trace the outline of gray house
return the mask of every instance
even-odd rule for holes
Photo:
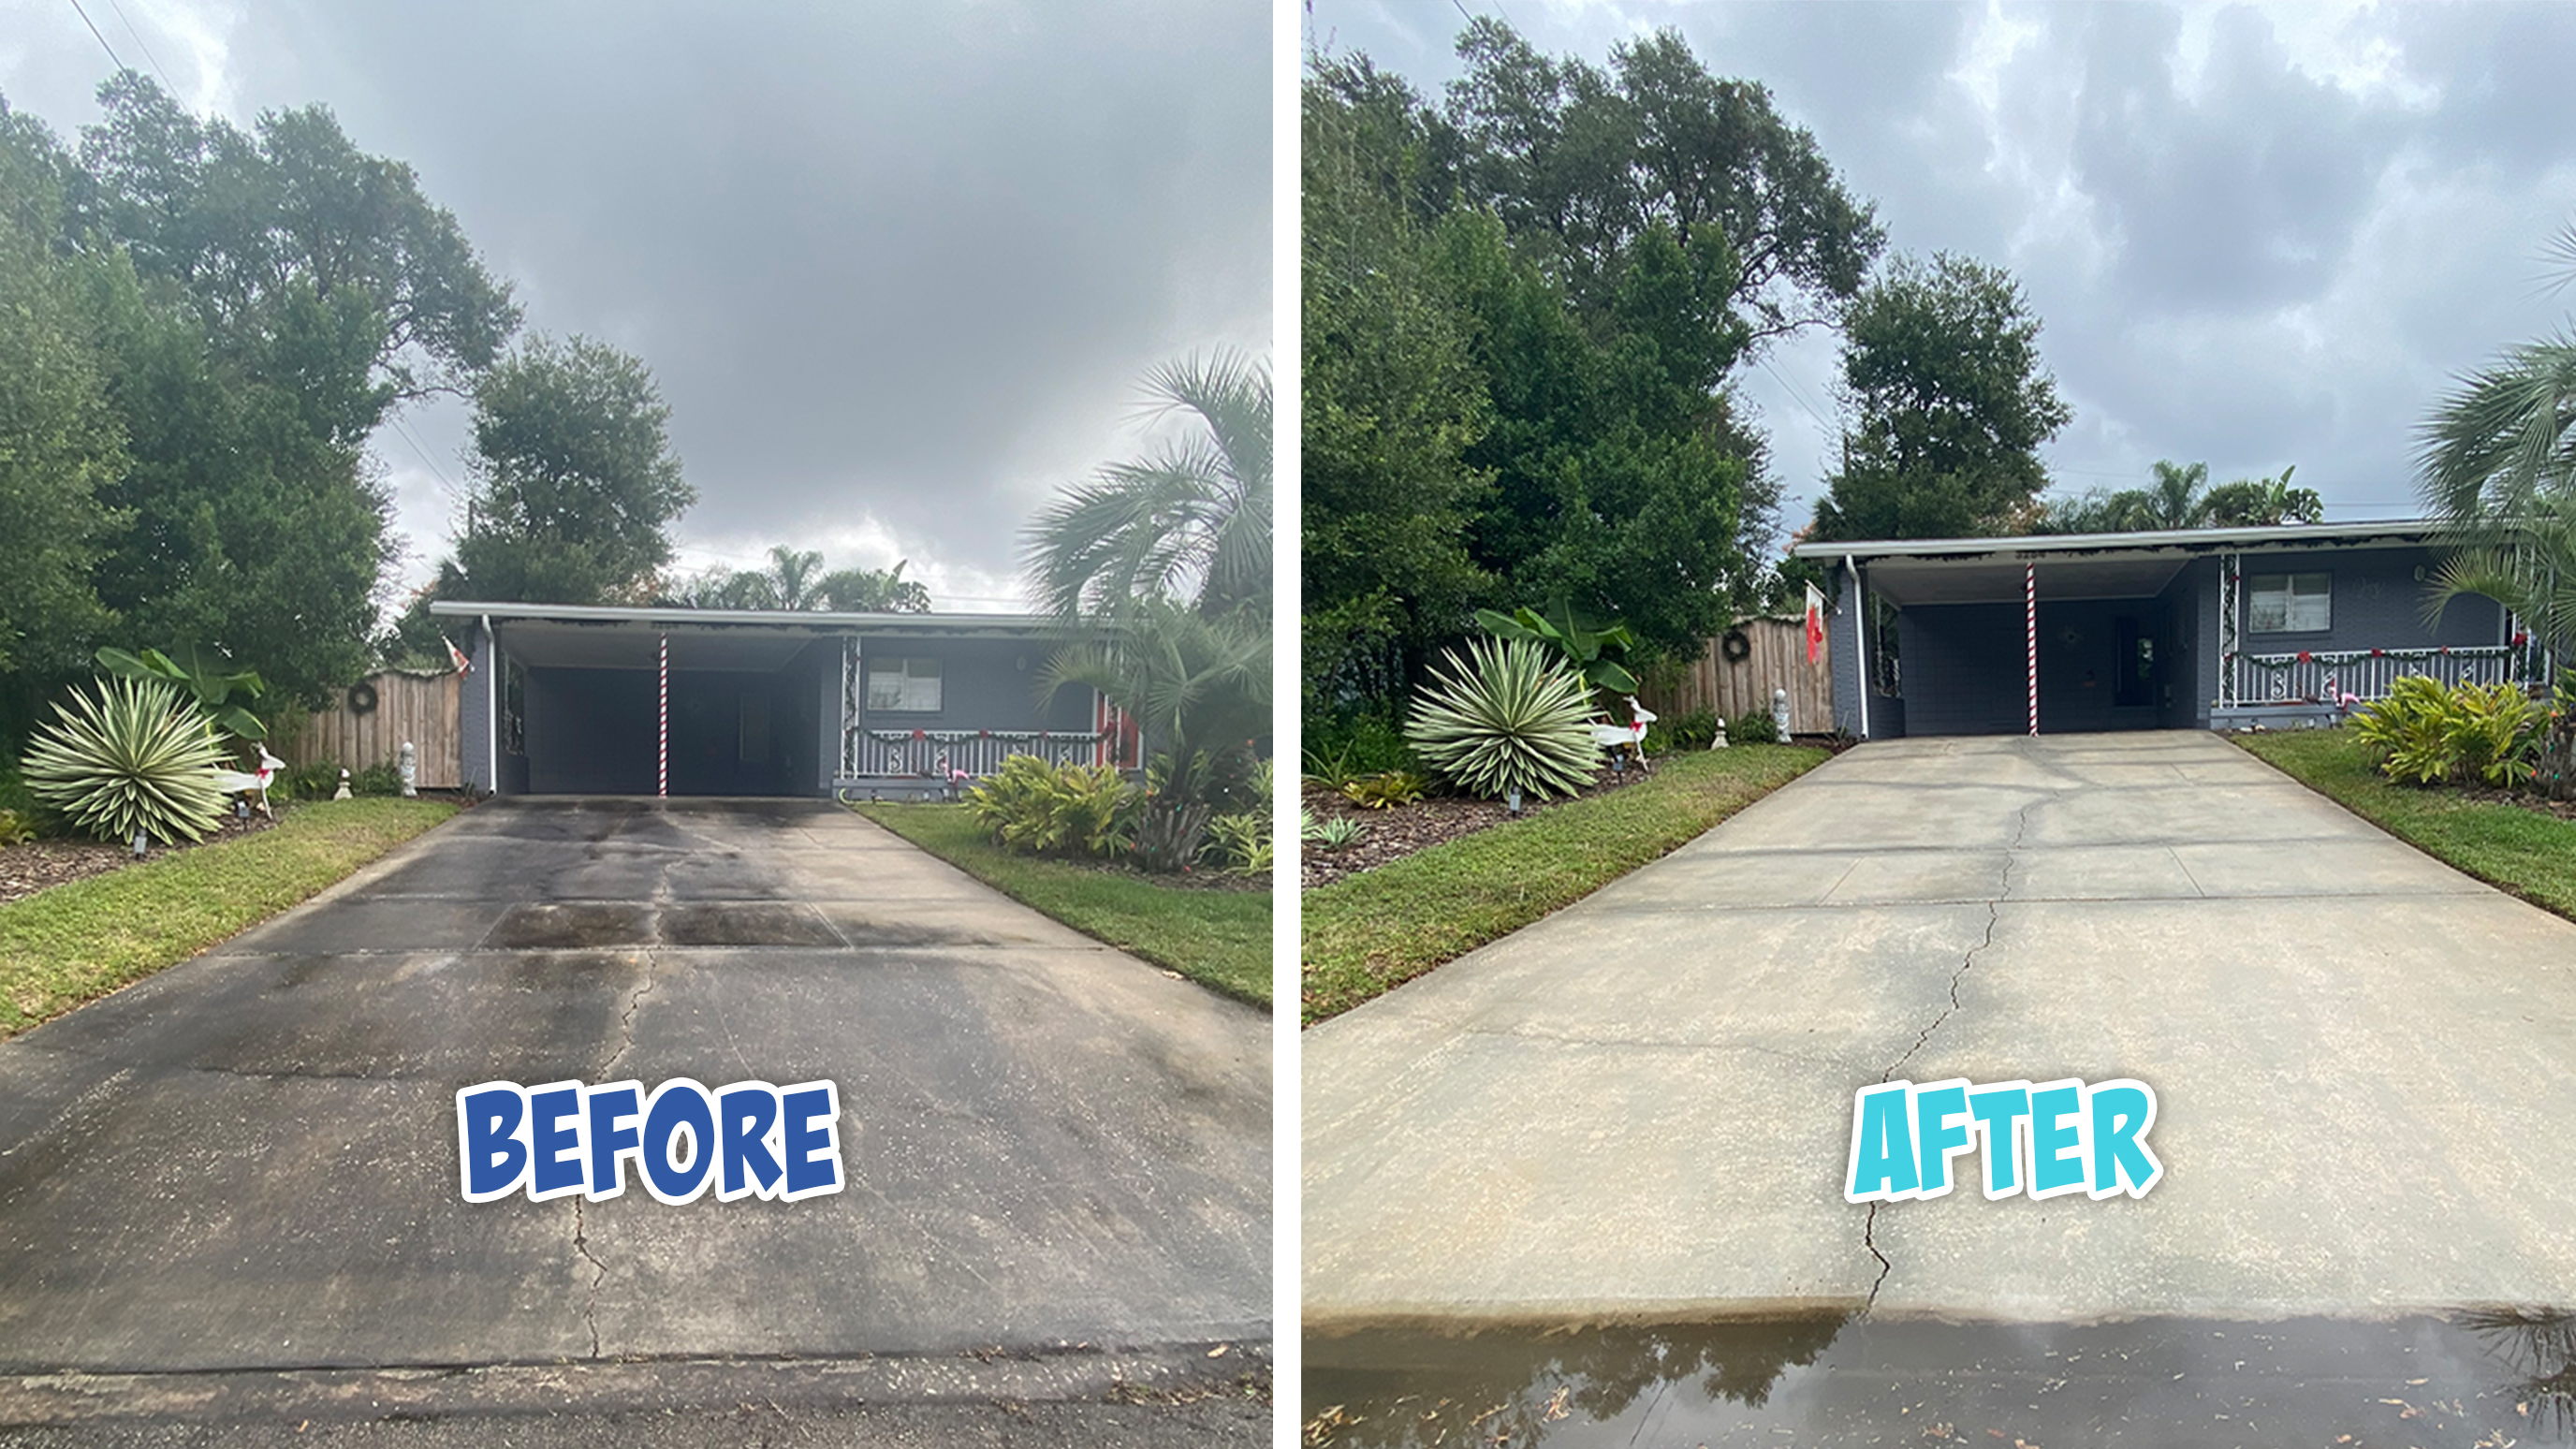
[[[572,794],[897,797],[939,793],[956,777],[990,775],[1009,754],[1036,754],[1060,763],[1136,766],[1139,743],[1133,726],[1089,688],[1066,688],[1041,706],[1037,680],[1062,631],[1050,620],[1018,615],[877,614],[608,607],[438,601],[431,614],[465,622],[471,639],[460,730],[465,778],[472,787],[500,795]]]
[[[2441,561],[2432,524],[2411,521],[1972,539],[1799,543],[1791,553],[1826,564],[1838,580],[1830,620],[1836,726],[1861,737],[2293,726],[2331,721],[2341,698],[2379,699],[2397,677],[2421,673],[2449,682],[2551,677],[2545,661],[2528,658],[2515,621],[2493,600],[2463,597],[2429,620],[2425,582]]]

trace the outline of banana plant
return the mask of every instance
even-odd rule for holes
[[[212,725],[245,740],[258,741],[266,736],[266,726],[246,707],[265,692],[265,684],[255,671],[232,671],[229,659],[217,650],[192,644],[179,647],[173,655],[149,648],[133,653],[113,648],[100,648],[95,655],[101,668],[118,677],[139,681],[154,681],[174,685],[194,699]]]
[[[1486,608],[1474,611],[1478,626],[1503,639],[1540,643],[1556,649],[1590,690],[1632,695],[1639,688],[1636,678],[1617,660],[1608,656],[1611,651],[1624,655],[1637,641],[1625,624],[1614,623],[1604,628],[1592,628],[1562,596],[1543,614],[1523,606],[1508,616]]]

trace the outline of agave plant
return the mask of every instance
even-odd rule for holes
[[[163,682],[125,678],[100,679],[96,696],[76,691],[68,705],[56,705],[57,720],[43,728],[23,759],[23,774],[33,795],[100,839],[123,841],[143,833],[155,838],[197,840],[219,822],[224,802],[213,771],[227,760],[204,711]]]
[[[1464,653],[1452,648],[1435,670],[1436,683],[1425,690],[1406,726],[1405,735],[1425,762],[1473,794],[1489,798],[1524,793],[1535,796],[1576,793],[1593,778],[1599,756],[1590,732],[1590,691],[1582,679],[1560,667],[1547,646],[1533,639],[1471,640]]]

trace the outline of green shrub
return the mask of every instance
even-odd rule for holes
[[[1339,793],[1353,803],[1369,809],[1386,809],[1418,802],[1426,793],[1430,782],[1420,775],[1409,771],[1388,771],[1355,778],[1344,784]]]
[[[26,843],[36,838],[39,833],[31,815],[22,813],[14,809],[0,808],[0,847],[12,846]]]
[[[1668,721],[1659,721],[1650,727],[1646,742],[1647,753],[1658,754],[1670,751],[1705,750],[1713,743],[1719,720],[1713,710],[1699,709],[1679,715]]]
[[[279,773],[272,783],[272,797],[276,800],[326,800],[335,796],[340,780],[341,765],[335,760],[323,759],[301,766],[291,766]]]
[[[1406,729],[1407,738],[1428,765],[1474,795],[1495,799],[1516,791],[1540,797],[1579,792],[1595,775],[1600,755],[1590,733],[1592,709],[1587,686],[1562,668],[1546,646],[1529,640],[1478,639],[1447,653],[1435,671],[1435,684],[1424,690]]]
[[[1116,769],[1106,766],[1054,765],[1037,756],[1016,755],[1006,758],[998,772],[965,793],[964,802],[972,819],[1002,848],[1022,853],[1113,855],[1125,850],[1139,796]]]
[[[1303,772],[1306,778],[1336,791],[1355,777],[1397,771],[1420,771],[1422,764],[1395,721],[1386,714],[1352,711],[1305,721],[1303,729],[1304,743]]]
[[[2392,780],[2419,785],[2474,782],[2500,787],[2530,779],[2534,768],[2531,757],[2548,712],[2514,684],[2445,686],[2422,675],[2396,679],[2388,695],[2357,712],[2350,727],[2377,753],[2380,771]]]
[[[1275,848],[1268,812],[1245,811],[1212,817],[1207,827],[1208,851],[1224,868],[1240,873],[1256,874],[1272,870]]]
[[[39,801],[62,811],[75,826],[101,839],[123,841],[144,830],[157,840],[198,840],[218,823],[225,803],[212,771],[231,764],[204,712],[159,681],[112,678],[98,681],[96,696],[76,690],[69,705],[57,704],[55,721],[41,728],[22,765],[26,780]]]
[[[353,795],[364,797],[387,797],[398,796],[402,790],[398,765],[391,762],[383,762],[354,771],[350,783]]]
[[[1729,722],[1726,730],[1730,744],[1774,744],[1783,743],[1775,720],[1768,710],[1749,712]]]

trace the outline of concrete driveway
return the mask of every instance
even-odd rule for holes
[[[472,810],[318,901],[130,989],[0,1046],[0,1368],[145,1373],[791,1355],[808,1357],[1194,1345],[1269,1337],[1270,1072],[1267,1017],[1106,948],[1013,903],[848,812],[818,802],[511,802]],[[834,1197],[665,1207],[635,1188],[608,1203],[459,1200],[454,1093],[465,1084],[674,1078],[838,1082],[847,1190]]]
[[[1855,749],[1588,900],[1304,1035],[1304,1305],[1310,1327],[1414,1316],[1695,1316],[1870,1305],[1875,1313],[2061,1320],[2158,1313],[2241,1318],[2575,1300],[2576,926],[2486,888],[2395,842],[2216,736],[2167,734],[1885,742]],[[2151,1140],[2167,1172],[2146,1199],[1985,1200],[1973,1187],[1938,1200],[1854,1207],[1841,1199],[1854,1089],[1884,1079],[2039,1080],[2142,1078],[2161,1098]]]

